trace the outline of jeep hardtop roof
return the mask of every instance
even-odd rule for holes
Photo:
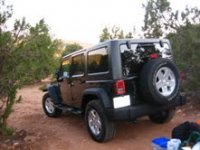
[[[92,49],[97,49],[97,48],[110,45],[111,43],[115,43],[122,44],[127,42],[134,43],[157,43],[161,42],[168,43],[171,48],[171,45],[169,43],[170,43],[168,39],[155,39],[151,38],[153,39],[116,39],[108,40],[104,42],[99,43],[90,47],[82,49],[79,50],[71,53],[64,56],[62,57],[65,58],[72,55],[76,55],[78,53],[84,52],[84,51]]]

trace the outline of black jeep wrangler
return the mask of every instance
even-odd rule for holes
[[[90,135],[95,141],[102,142],[110,140],[115,135],[115,125],[114,121],[125,120],[134,120],[139,117],[148,115],[151,120],[156,123],[163,123],[168,121],[173,117],[176,107],[184,104],[185,102],[184,94],[180,90],[179,74],[174,62],[170,42],[166,39],[140,39],[136,40],[130,39],[124,39],[122,40],[112,40],[101,43],[93,47],[74,52],[63,57],[60,68],[57,74],[57,82],[49,86],[55,88],[55,91],[46,89],[46,93],[43,98],[43,109],[47,116],[52,117],[57,117],[64,111],[69,111],[76,114],[81,114],[85,116],[86,125]],[[63,105],[55,105],[55,101],[54,96],[60,99]]]

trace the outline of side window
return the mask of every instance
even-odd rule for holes
[[[94,73],[107,72],[108,70],[108,53],[107,48],[100,48],[102,49],[93,50],[88,53],[88,73]]]
[[[72,57],[72,64],[70,70],[72,76],[75,75],[80,75],[84,74],[84,55],[82,54],[80,55],[79,55]]]
[[[70,61],[71,60],[67,59],[63,61],[62,64],[62,68],[63,72],[69,72],[70,62]]]

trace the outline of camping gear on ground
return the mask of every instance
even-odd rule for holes
[[[200,132],[197,132],[195,131],[191,133],[188,139],[181,143],[180,148],[185,147],[189,147],[193,149],[191,150],[200,150],[200,136]],[[198,147],[199,149],[197,149]]]
[[[181,140],[179,139],[170,139],[167,144],[167,150],[179,150],[179,145],[181,144]]]
[[[200,150],[200,121],[199,119],[196,123],[187,121],[175,127],[172,131],[172,139],[171,139],[164,137],[156,138],[152,140],[153,150]]]
[[[165,137],[159,137],[161,138],[156,138],[152,140],[153,150],[167,150],[167,144],[170,139],[169,139]]]
[[[200,142],[196,143],[193,147],[192,150],[200,150]]]
[[[172,138],[179,139],[182,141],[182,142],[187,140],[191,134],[191,133],[195,131],[200,133],[200,125],[196,124],[198,123],[190,122],[187,121],[179,125],[172,130]]]
[[[181,143],[182,142],[178,139],[171,139],[164,137],[159,137],[161,138],[156,138],[152,140],[153,150],[179,150],[179,146]]]

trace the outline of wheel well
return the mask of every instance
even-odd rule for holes
[[[88,95],[84,95],[82,101],[81,109],[83,110],[83,115],[85,112],[85,111],[87,103],[91,101],[92,100],[98,99],[99,98],[95,95],[90,94]]]

